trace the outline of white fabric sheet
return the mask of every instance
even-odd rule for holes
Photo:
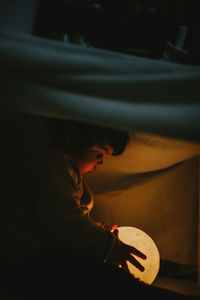
[[[74,118],[121,128],[127,128],[142,132],[148,132],[161,135],[199,141],[200,117],[200,105],[199,101],[200,91],[200,66],[185,66],[159,60],[141,58],[117,53],[56,42],[28,35],[0,30],[0,59],[2,79],[2,91],[5,104],[23,111],[45,115],[56,116],[62,118]]]

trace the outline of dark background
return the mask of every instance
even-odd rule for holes
[[[35,21],[34,32],[35,35],[57,40],[63,40],[67,33],[68,41],[79,44],[83,43],[90,46],[146,57],[159,58],[163,58],[163,54],[167,47],[166,44],[169,40],[175,47],[178,34],[179,26],[183,25],[187,27],[187,32],[183,47],[179,52],[178,48],[178,57],[183,53],[184,58],[180,61],[184,63],[200,64],[200,55],[199,34],[200,30],[199,13],[199,1],[189,0],[125,0],[121,1],[111,0],[40,0],[38,7]]]

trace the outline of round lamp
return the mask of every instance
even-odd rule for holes
[[[150,284],[154,281],[158,273],[160,265],[160,256],[157,248],[154,242],[146,233],[139,229],[134,227],[124,226],[125,227],[120,227],[118,228],[119,232],[119,239],[123,242],[129,245],[134,247],[140,251],[148,257],[144,260],[136,256],[134,257],[138,260],[137,261],[141,263],[145,269],[142,273],[140,270],[139,270],[132,264],[128,262],[127,263],[129,271],[136,278],[145,283]]]

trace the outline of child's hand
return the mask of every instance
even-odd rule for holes
[[[95,222],[95,224],[105,229],[111,231],[115,231],[113,230],[117,229],[117,225],[116,224],[110,225],[106,224],[108,223],[102,222],[104,223],[100,222]]]
[[[116,238],[116,240],[114,248],[110,258],[108,261],[122,267],[125,270],[129,272],[127,264],[127,260],[128,261],[132,264],[138,269],[142,272],[144,271],[144,267],[136,260],[134,256],[137,256],[143,259],[146,259],[146,255],[145,255],[141,252],[135,248],[122,242],[119,238],[118,236],[119,232],[116,228],[113,232]]]
[[[117,225],[115,224],[113,224],[110,228],[109,230],[113,232],[117,229]]]

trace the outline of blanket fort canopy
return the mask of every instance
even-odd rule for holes
[[[1,98],[5,106],[25,112],[55,117],[79,119],[115,127],[157,134],[163,136],[168,136],[188,140],[199,141],[200,117],[200,90],[199,86],[200,78],[200,66],[182,65],[165,61],[144,58],[91,48],[84,47],[52,41],[26,34],[0,30],[0,53],[2,81]]]

